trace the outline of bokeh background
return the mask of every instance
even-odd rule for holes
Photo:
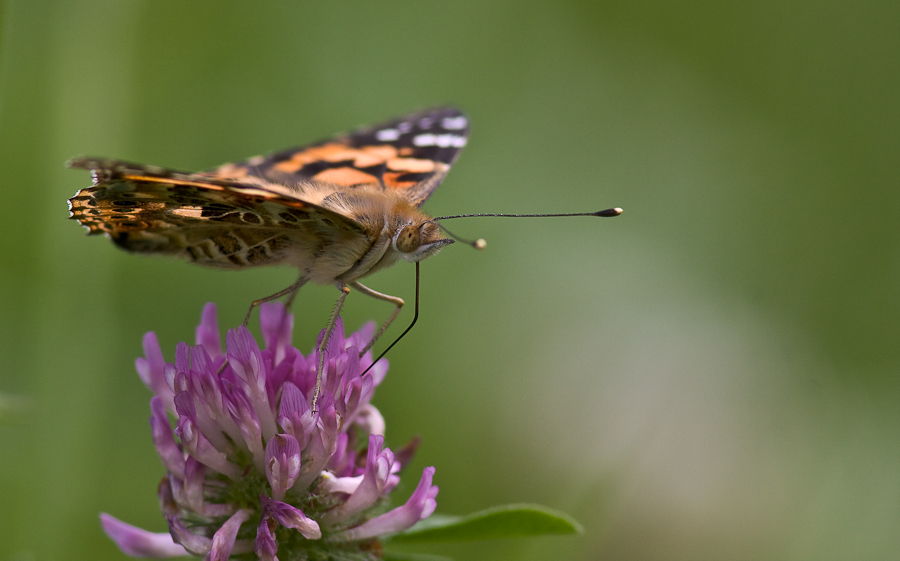
[[[388,445],[399,446],[418,433],[424,439],[411,472],[436,465],[440,512],[458,515],[502,503],[537,502],[569,512],[585,525],[585,535],[417,548],[463,560],[897,559],[900,545],[900,3],[887,1],[625,2],[373,2],[367,3],[86,1],[74,3],[9,0],[0,11],[0,240],[0,558],[18,561],[124,558],[99,529],[99,510],[155,531],[165,531],[154,490],[163,472],[150,443],[148,393],[133,370],[143,332],[154,329],[171,359],[176,341],[191,339],[204,302],[218,302],[222,327],[238,324],[249,301],[289,285],[295,272],[276,269],[229,273],[125,254],[67,219],[65,199],[90,182],[87,174],[62,167],[75,155],[100,155],[193,170],[299,144],[430,105],[453,103],[467,111],[473,126],[469,146],[425,208],[436,215],[469,212],[568,212],[623,206],[620,219],[456,220],[454,232],[489,240],[483,253],[458,244],[423,264],[420,324],[390,353],[391,372],[374,399],[388,421]],[[297,303],[295,346],[308,351],[338,294],[332,287],[303,288]],[[371,287],[412,300],[414,267],[403,264],[369,279]],[[344,317],[350,327],[385,316],[391,307],[352,294]],[[412,316],[411,306],[402,313],[395,335]]]

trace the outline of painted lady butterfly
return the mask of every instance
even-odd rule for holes
[[[201,265],[231,269],[284,264],[299,267],[302,279],[320,283],[350,284],[401,259],[413,262],[435,254],[452,240],[441,237],[437,225],[418,209],[443,179],[466,142],[468,131],[467,117],[453,108],[424,111],[322,142],[222,166],[209,172],[183,173],[157,167],[100,159],[76,158],[68,166],[92,170],[94,186],[82,190],[69,200],[71,216],[87,228],[89,234],[105,234],[118,246],[130,252],[174,255]]]
[[[318,143],[223,165],[209,172],[188,173],[106,159],[76,158],[68,166],[92,171],[93,184],[69,199],[71,216],[87,228],[89,234],[104,234],[120,247],[130,252],[174,255],[200,265],[232,269],[271,265],[292,265],[300,270],[298,281],[280,292],[252,303],[244,324],[256,305],[287,294],[289,302],[304,283],[334,284],[342,291],[321,343],[323,349],[350,288],[396,305],[394,312],[373,337],[372,345],[398,314],[404,300],[375,291],[359,283],[359,279],[402,260],[416,263],[437,253],[455,240],[443,237],[437,221],[418,210],[447,174],[467,140],[469,125],[464,114],[453,108],[438,108],[415,113]],[[620,213],[621,209],[612,209],[591,215],[610,216]]]

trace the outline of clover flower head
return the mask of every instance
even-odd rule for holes
[[[261,305],[260,318],[265,348],[261,349],[245,326],[227,331],[223,350],[214,303],[204,307],[194,346],[178,344],[174,362],[166,362],[153,332],[143,337],[144,355],[135,362],[140,377],[152,392],[150,425],[154,444],[166,472],[158,488],[160,504],[169,526],[169,534],[153,534],[101,513],[101,521],[106,532],[129,556],[168,557],[190,554],[220,561],[235,555],[253,554],[261,560],[275,560],[280,551],[283,558],[375,559],[379,536],[404,530],[433,513],[438,488],[432,484],[434,467],[425,468],[415,492],[404,505],[386,511],[387,500],[411,454],[407,449],[395,454],[384,445],[385,420],[369,401],[388,370],[384,359],[373,365],[370,351],[360,354],[374,334],[372,324],[346,337],[339,319],[325,349],[321,391],[317,403],[312,403],[319,360],[316,350],[305,356],[291,345],[292,317],[279,302]]]

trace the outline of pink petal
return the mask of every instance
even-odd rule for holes
[[[153,533],[125,523],[106,513],[101,513],[100,518],[104,531],[118,546],[123,552],[130,556],[152,558],[168,558],[188,555],[187,551],[180,545],[176,544],[169,533]]]
[[[338,537],[351,541],[365,539],[388,533],[398,532],[412,527],[418,521],[428,517],[434,510],[436,506],[435,498],[438,492],[438,487],[431,484],[435,470],[433,466],[424,469],[421,479],[416,489],[406,504],[368,521],[361,525],[337,534]]]
[[[210,551],[206,556],[206,561],[226,561],[230,556],[234,547],[238,531],[242,523],[249,519],[251,512],[249,509],[241,509],[229,518],[214,534]]]

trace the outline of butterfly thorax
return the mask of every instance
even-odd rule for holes
[[[313,255],[297,255],[300,259],[296,264],[302,266],[310,281],[321,283],[330,283],[336,280],[348,283],[395,264],[398,260],[418,261],[436,253],[452,240],[442,238],[438,227],[428,216],[411,205],[402,195],[375,185],[361,185],[350,188],[318,187],[306,186],[303,197],[318,201],[319,205],[351,219],[362,227],[362,232],[348,231],[326,223],[324,228],[316,232],[314,237],[322,242],[320,249]],[[322,197],[315,195],[315,190],[324,193]]]

